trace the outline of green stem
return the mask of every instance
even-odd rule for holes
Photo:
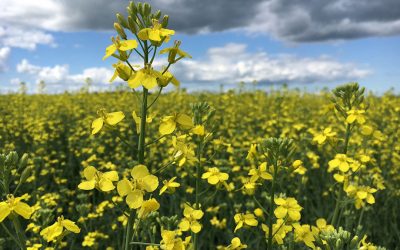
[[[201,161],[202,149],[202,145],[201,138],[198,144],[198,148],[197,153],[198,163],[196,167],[196,181],[195,186],[196,184],[195,197],[195,205],[196,209],[200,209],[199,201],[200,181],[200,175]],[[198,234],[195,234],[194,237],[194,250],[197,250],[198,248]]]
[[[11,219],[15,229],[17,236],[17,238],[20,243],[21,249],[25,249],[26,239],[26,238],[22,229],[19,221],[17,217],[13,215]]]
[[[23,248],[21,244],[18,240],[18,239],[13,236],[12,234],[3,223],[0,223],[2,227],[4,230],[15,243],[22,249],[23,249]]]
[[[338,196],[336,202],[335,208],[332,219],[331,224],[332,225],[336,228],[337,226],[336,224],[340,221],[339,214],[341,207],[340,207],[342,200],[341,202],[344,192],[343,194],[343,190],[342,186],[339,190]],[[349,141],[350,140],[351,130],[351,124],[347,124],[346,129],[345,140],[343,150],[343,154],[347,154]]]
[[[133,216],[133,212],[131,212],[130,216],[128,218],[127,226],[126,230],[124,246],[124,250],[129,250],[130,248],[130,241],[129,243],[131,233],[132,225]]]
[[[270,190],[270,199],[269,215],[272,215],[274,207],[275,186],[276,178],[277,166],[277,162],[274,166],[274,171],[272,183],[272,186]],[[272,248],[273,230],[273,225],[272,216],[270,216],[269,220],[269,224],[268,241],[268,245],[267,250],[271,250]]]

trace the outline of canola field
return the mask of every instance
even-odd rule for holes
[[[382,96],[363,93],[358,84],[348,84],[331,92],[309,93],[284,89],[278,90],[217,93],[189,93],[176,91],[160,95],[148,111],[143,162],[138,161],[138,144],[140,140],[140,101],[132,91],[105,93],[82,93],[51,95],[33,95],[13,94],[0,96],[0,169],[1,183],[0,222],[0,246],[4,249],[242,249],[385,249],[399,249],[400,145],[400,98],[389,92]],[[157,97],[157,92],[148,95],[149,103]]]

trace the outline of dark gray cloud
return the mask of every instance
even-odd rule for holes
[[[155,9],[160,9],[165,13],[169,14],[171,27],[180,32],[188,33],[211,32],[238,29],[253,33],[270,35],[278,39],[291,42],[310,42],[332,40],[341,40],[375,36],[388,36],[400,34],[400,0],[381,0],[377,1],[367,0],[149,0]],[[125,0],[114,1],[106,0],[37,0],[28,4],[21,1],[9,0],[3,0],[0,4],[0,21],[6,24],[23,27],[31,27],[37,29],[57,31],[94,30],[111,30],[116,11],[124,13],[129,1]]]

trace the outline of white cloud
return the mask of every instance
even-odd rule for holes
[[[203,60],[186,60],[176,66],[175,72],[178,78],[183,82],[204,82],[217,84],[221,83],[232,84],[242,81],[247,82],[255,81],[267,83],[322,83],[353,80],[357,80],[366,76],[372,72],[366,69],[361,69],[350,63],[342,63],[328,57],[306,58],[302,58],[291,55],[283,55],[271,56],[264,52],[250,53],[246,51],[246,45],[230,43],[223,47],[211,48],[208,50],[207,55]]]
[[[87,78],[91,78],[93,82],[93,85],[107,87],[109,87],[109,79],[113,76],[113,71],[111,68],[97,67],[88,68],[83,70],[82,73],[76,74],[71,74],[69,70],[69,65],[57,65],[50,67],[45,65],[44,67],[31,64],[27,59],[23,59],[17,66],[17,72],[26,74],[30,75],[33,79],[33,81],[37,83],[42,80],[48,85],[61,86],[61,90],[68,90],[75,89],[82,86]]]
[[[10,48],[8,47],[3,47],[1,48],[0,49],[0,72],[2,72],[6,70],[7,68],[7,61],[9,57],[10,53]]]
[[[30,50],[34,50],[38,44],[50,45],[51,46],[57,46],[52,35],[39,30],[20,28],[16,26],[8,26],[4,27],[0,26],[0,43],[4,46],[14,47],[26,49]]]

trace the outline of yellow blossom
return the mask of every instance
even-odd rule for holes
[[[329,165],[328,172],[330,172],[334,170],[335,168],[339,168],[339,170],[343,172],[347,172],[350,168],[350,164],[354,162],[355,161],[351,158],[347,157],[347,155],[343,154],[336,154],[335,158],[328,163]]]
[[[260,178],[262,178],[264,180],[272,180],[273,178],[271,174],[267,171],[267,164],[266,162],[262,162],[259,167],[254,169],[254,168],[249,171],[248,175],[252,176],[251,177],[250,180],[251,182],[255,182]]]
[[[93,135],[99,132],[105,123],[112,126],[115,125],[124,119],[125,116],[123,112],[119,111],[119,112],[106,113],[104,109],[102,109],[98,111],[98,115],[102,116],[101,117],[96,119],[92,122],[92,135]]]
[[[92,166],[89,166],[84,169],[83,173],[85,178],[86,178],[86,181],[81,182],[78,186],[79,189],[86,190],[91,190],[95,188],[96,188],[102,191],[107,192],[112,190],[116,188],[115,187],[113,183],[114,182],[119,180],[118,173],[115,171],[111,171],[102,173]]]
[[[336,132],[332,132],[332,128],[328,127],[329,128],[325,128],[322,133],[320,133],[315,136],[314,135],[313,141],[317,142],[319,144],[323,144],[328,138],[336,136]]]
[[[348,111],[347,110],[347,115],[346,122],[350,124],[354,123],[356,121],[360,124],[364,124],[366,121],[365,114],[365,110],[361,110],[353,109]]]
[[[174,132],[177,126],[178,126],[183,129],[191,129],[194,125],[191,117],[185,114],[179,113],[176,114],[171,116],[167,116],[163,117],[161,123],[159,127],[159,131],[161,135],[166,135],[170,134]]]
[[[167,181],[165,179],[163,182],[164,186],[160,189],[159,195],[161,195],[165,192],[168,191],[169,193],[173,193],[178,186],[179,188],[180,184],[176,182],[175,183],[175,179],[178,177],[174,177]]]
[[[118,194],[122,197],[126,196],[126,202],[130,208],[136,209],[142,206],[143,200],[143,196],[145,192],[153,192],[158,186],[158,178],[149,172],[146,166],[142,165],[137,165],[131,170],[131,174],[132,180],[124,179],[118,182],[117,187]]]
[[[122,42],[118,36],[117,39],[112,38],[112,40],[113,44],[109,45],[106,49],[105,56],[104,54],[103,60],[104,60],[115,53],[117,50],[120,51],[124,52],[137,48],[138,44],[136,40],[123,40]]]
[[[202,227],[202,225],[197,221],[199,220],[203,217],[204,213],[199,209],[195,209],[185,204],[185,207],[183,213],[184,217],[179,224],[179,228],[183,231],[187,231],[191,230],[193,233],[197,233],[201,231]]]
[[[5,201],[0,202],[0,223],[7,217],[11,214],[17,214],[21,216],[26,219],[29,219],[34,211],[33,208],[24,202],[20,201],[25,197],[15,197],[11,194],[10,194],[8,195],[7,196],[7,200]]]
[[[283,219],[287,216],[292,221],[296,221],[300,220],[301,216],[300,212],[303,208],[298,204],[296,199],[290,197],[285,199],[283,198],[275,198],[274,201],[277,206],[278,204],[278,206],[274,211],[275,216],[279,219]]]
[[[144,87],[149,90],[152,89],[157,86],[157,79],[161,77],[161,73],[146,66],[146,67],[142,69],[135,72],[128,80],[128,86],[133,89],[134,89],[142,85]]]
[[[280,245],[284,244],[283,243],[283,241],[286,236],[286,234],[292,230],[292,227],[288,225],[285,225],[285,221],[282,219],[278,219],[276,223],[272,225],[272,229],[273,241]],[[269,228],[267,225],[263,224],[262,225],[262,229],[265,233],[266,237],[270,236],[269,235]]]
[[[209,168],[207,172],[202,174],[201,178],[203,179],[207,179],[208,183],[212,185],[216,185],[221,182],[228,180],[229,176],[227,173],[222,173],[218,168],[214,167],[210,168]]]
[[[164,42],[168,42],[170,37],[170,36],[175,34],[175,31],[173,30],[163,28],[161,24],[155,19],[153,19],[152,22],[153,23],[153,27],[149,28],[145,28],[139,31],[138,33],[138,37],[142,40],[144,41],[149,40],[153,42],[160,42],[163,40]]]
[[[79,233],[80,229],[73,221],[66,219],[65,220],[63,216],[60,216],[55,223],[50,226],[47,227],[40,232],[40,235],[48,242],[52,241],[56,241],[59,236],[63,233],[64,229],[74,233]]]
[[[237,213],[239,214],[235,214],[234,219],[236,226],[234,230],[235,233],[236,231],[244,226],[250,226],[254,227],[258,225],[258,222],[254,214],[250,213],[242,214],[244,213]]]
[[[313,232],[311,231],[311,227],[308,225],[300,225],[297,223],[293,225],[294,229],[295,241],[298,242],[303,242],[309,247],[313,249],[315,249],[315,245],[314,242],[315,240]]]
[[[147,215],[154,211],[158,210],[160,206],[160,205],[156,199],[152,198],[151,199],[144,201],[139,209],[137,214],[139,219],[143,219],[143,218],[147,217]]]

